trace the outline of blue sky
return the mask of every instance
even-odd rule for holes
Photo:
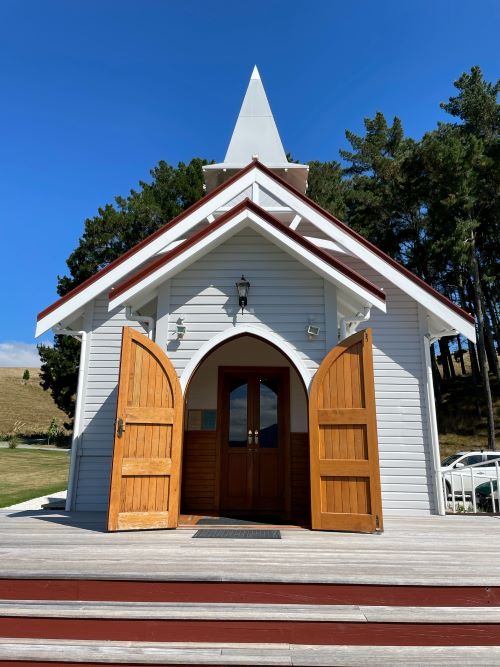
[[[254,63],[258,65],[286,150],[302,161],[337,159],[339,148],[346,147],[345,128],[361,132],[363,118],[380,110],[390,118],[398,114],[407,133],[417,138],[445,117],[438,104],[453,94],[453,80],[477,63],[490,81],[500,76],[500,4],[495,0],[429,0],[368,2],[255,0],[249,3],[229,1],[105,0],[2,0],[0,7],[0,271],[0,365],[32,365],[35,314],[55,299],[57,275],[66,273],[65,260],[78,241],[85,220],[101,206],[148,178],[149,169],[162,159],[174,164],[198,156],[222,160]]]

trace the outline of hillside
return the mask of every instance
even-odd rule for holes
[[[10,432],[16,422],[21,422],[22,426],[19,430],[24,434],[46,433],[52,418],[56,418],[58,424],[61,428],[68,418],[55,404],[49,392],[43,390],[39,383],[39,368],[29,368],[30,378],[26,383],[22,379],[25,368],[0,368],[0,435]]]

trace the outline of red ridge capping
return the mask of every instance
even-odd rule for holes
[[[54,302],[46,308],[38,313],[37,317],[37,321],[42,319],[51,312],[80,292],[134,254],[166,231],[166,229],[176,225],[206,202],[209,201],[226,187],[251,170],[256,164],[256,162],[251,162],[244,168],[236,173],[223,183],[217,187],[207,195],[202,197],[187,209],[171,220],[163,225],[157,230],[111,262],[105,267],[91,276]]]
[[[254,164],[258,169],[280,184],[320,213],[326,217],[348,234],[400,272],[452,310],[471,323],[475,325],[475,320],[473,316],[458,306],[452,301],[427,283],[422,279],[365,238],[333,215],[324,209],[318,204],[295,188],[260,162],[256,161]]]
[[[222,215],[214,222],[199,231],[191,237],[157,259],[110,290],[109,297],[115,297],[124,292],[132,286],[190,248],[204,238],[209,236],[236,215],[245,210],[249,210],[260,216],[277,229],[318,257],[382,300],[386,298],[384,292],[352,269],[313,244],[253,202],[247,198],[227,212]]]

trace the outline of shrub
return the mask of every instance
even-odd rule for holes
[[[30,374],[28,369],[27,368],[24,372],[23,377],[23,381],[28,382],[30,378]]]
[[[52,419],[48,428],[47,433],[47,442],[48,446],[50,444],[50,440],[53,439],[57,438],[57,437],[59,433],[59,429],[56,418],[52,418]]]
[[[6,434],[6,440],[8,444],[9,449],[16,449],[21,440],[20,433],[25,424],[18,420],[14,424],[9,433]]]

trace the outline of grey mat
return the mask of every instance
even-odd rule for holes
[[[279,530],[247,529],[203,529],[197,531],[193,536],[193,538],[214,538],[237,539],[281,539],[281,535]]]

